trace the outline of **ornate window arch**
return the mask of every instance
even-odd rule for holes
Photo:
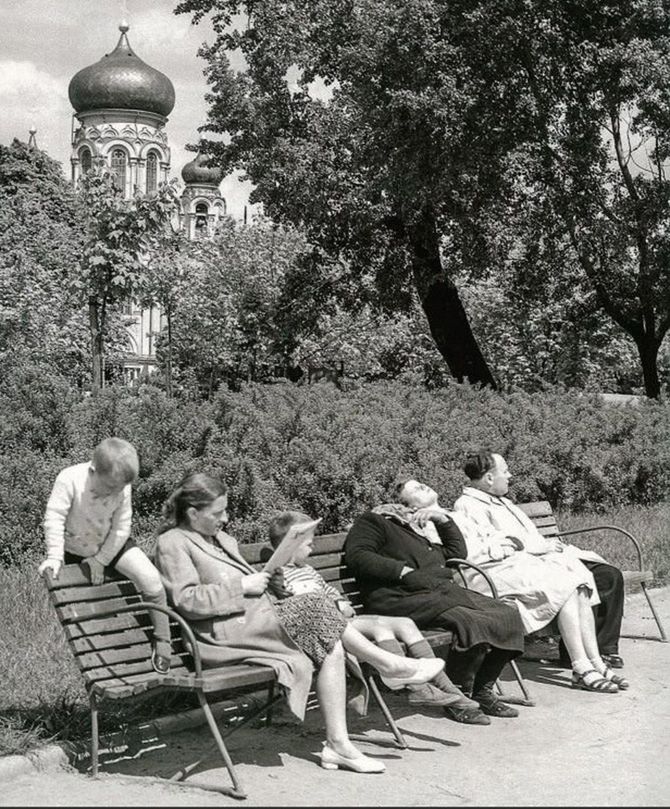
[[[159,154],[154,150],[153,150],[148,153],[146,161],[146,194],[157,191],[158,181]]]
[[[92,155],[90,149],[87,147],[80,149],[79,156],[81,168],[81,173],[86,174],[91,171],[92,165]]]
[[[111,151],[110,160],[110,167],[113,178],[116,185],[121,191],[125,193],[128,167],[128,154],[124,148],[116,147]]]
[[[209,206],[204,202],[200,202],[195,205],[195,238],[204,238],[208,233],[208,222]]]

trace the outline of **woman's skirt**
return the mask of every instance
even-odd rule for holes
[[[307,593],[292,596],[276,603],[275,608],[277,616],[284,629],[293,641],[313,662],[317,670],[339,640],[347,625],[347,621],[337,608],[332,599],[324,593]]]

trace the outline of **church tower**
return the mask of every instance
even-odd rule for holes
[[[185,187],[181,197],[181,228],[191,240],[206,238],[212,235],[219,219],[226,214],[226,204],[219,187],[223,177],[222,170],[207,166],[205,157],[198,151],[195,159],[185,164],[181,172]]]
[[[144,193],[155,191],[159,183],[168,179],[170,170],[170,155],[165,126],[175,103],[174,88],[169,78],[140,59],[131,48],[127,35],[130,26],[123,22],[119,27],[121,34],[116,48],[97,62],[77,72],[69,84],[69,98],[74,108],[71,163],[73,184],[93,166],[104,167],[111,172],[127,199],[139,190]]]

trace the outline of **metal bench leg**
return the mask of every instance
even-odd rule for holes
[[[517,665],[516,661],[512,660],[508,662],[512,669],[523,696],[519,697],[511,695],[505,695],[499,681],[496,679],[496,687],[503,701],[512,704],[518,704],[530,707],[534,707],[536,703],[530,694],[526,686],[525,681]]]
[[[274,703],[275,701],[275,681],[272,681],[269,685],[267,695],[267,700],[269,705],[268,709],[266,713],[266,726],[270,726],[272,721]]]
[[[408,745],[403,735],[397,726],[393,717],[389,709],[378,688],[374,675],[368,675],[367,680],[368,684],[374,698],[381,710],[392,732],[399,747],[403,749],[407,749]]]
[[[97,778],[99,765],[99,738],[98,715],[98,704],[96,696],[90,693],[89,697],[91,716],[91,743],[90,747],[91,753],[91,762],[92,766],[91,775]]]
[[[658,627],[660,634],[660,642],[668,642],[668,640],[663,626],[659,616],[653,604],[645,582],[641,582],[641,586]]]
[[[229,774],[233,785],[232,789],[225,787],[215,790],[233,797],[243,799],[247,797],[236,774],[233,763],[228,752],[213,714],[204,694],[199,688],[197,694],[199,702],[205,716],[210,729]]]

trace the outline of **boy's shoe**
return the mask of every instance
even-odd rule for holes
[[[157,673],[165,675],[165,674],[169,673],[170,667],[170,658],[163,655],[159,654],[156,647],[153,648],[151,659],[152,667]]]
[[[431,707],[443,707],[463,702],[465,698],[461,694],[455,693],[448,693],[439,689],[431,683],[427,683],[413,688],[410,692],[408,701],[410,705],[418,707],[422,706]]]

